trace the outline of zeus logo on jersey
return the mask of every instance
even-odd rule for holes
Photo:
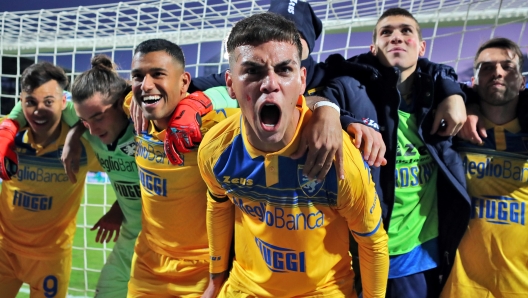
[[[130,172],[136,172],[137,168],[136,164],[134,160],[130,161],[125,161],[121,158],[113,159],[113,156],[107,156],[106,158],[102,158],[99,154],[96,153],[96,156],[100,164],[107,173],[109,173],[113,171]]]
[[[502,196],[484,196],[481,198],[472,197],[472,205],[471,218],[485,218],[487,222],[491,223],[504,225],[515,224],[525,225],[526,203],[518,201],[514,198]]]
[[[289,1],[288,12],[291,14],[295,14],[295,5],[297,4],[297,0],[291,0]]]
[[[373,119],[367,118],[362,118],[363,123],[366,125],[376,129],[379,130],[379,126]]]
[[[23,166],[25,167],[17,172],[17,179],[20,181],[26,181],[24,180],[39,182],[50,182],[54,183],[59,182],[68,182],[68,176],[64,172],[60,173],[46,173],[42,168],[38,168],[34,169],[28,166]]]
[[[285,228],[288,230],[304,230],[308,229],[311,230],[322,227],[324,224],[324,216],[323,212],[319,210],[314,213],[310,213],[306,214],[302,212],[286,214],[285,209],[276,206],[273,211],[266,209],[266,205],[262,201],[256,206],[252,206],[245,204],[241,198],[234,197],[233,201],[236,206],[240,208],[243,212],[252,217],[256,217],[260,221],[271,227],[275,227],[281,229]]]
[[[27,192],[14,190],[13,198],[13,205],[15,206],[22,207],[27,210],[35,212],[37,211],[50,210],[52,207],[52,197],[48,197],[42,194],[35,194]]]
[[[157,163],[165,163],[170,164],[169,160],[166,157],[166,153],[162,150],[155,150],[153,146],[141,140],[139,140],[136,144],[136,156],[140,157],[149,161],[154,161]],[[183,158],[183,154],[179,156]]]
[[[249,186],[253,185],[253,179],[248,179],[240,177],[241,178],[236,178],[229,176],[223,176],[223,183],[232,184],[248,185]]]
[[[162,178],[158,175],[142,168],[138,166],[140,179],[141,184],[147,193],[154,195],[162,196],[167,197],[167,180]]]
[[[271,271],[279,273],[292,272],[306,272],[305,263],[305,252],[296,252],[295,250],[276,246],[267,243],[256,237],[255,236],[255,241],[260,250],[262,256],[268,267]]]
[[[528,181],[528,172],[528,168],[524,167],[514,166],[511,161],[503,160],[498,163],[494,163],[492,158],[486,158],[486,162],[482,161],[481,162],[469,160],[467,155],[463,158],[463,163],[464,169],[466,174],[470,174],[478,179],[481,179],[485,177],[491,177],[507,179],[511,179],[515,181],[526,182]]]
[[[140,186],[135,182],[117,181],[116,180],[113,184],[116,191],[121,197],[126,197],[129,199],[137,199],[141,198]]]

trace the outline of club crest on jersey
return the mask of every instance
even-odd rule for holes
[[[310,197],[312,197],[316,195],[321,189],[324,183],[324,179],[322,182],[317,182],[316,178],[312,180],[308,178],[303,175],[303,171],[304,165],[298,165],[298,169],[297,171],[299,184],[304,194]]]
[[[131,141],[118,145],[118,148],[124,153],[130,156],[134,156],[136,151],[136,144],[134,140],[131,140]]]

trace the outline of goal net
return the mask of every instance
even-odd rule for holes
[[[24,68],[37,61],[47,60],[63,67],[72,81],[76,76],[90,67],[90,57],[101,53],[109,56],[120,66],[119,73],[128,79],[133,49],[140,41],[152,38],[166,38],[181,46],[186,56],[186,68],[193,77],[216,73],[228,67],[224,54],[224,46],[222,42],[235,22],[252,14],[267,11],[270,0],[145,0],[93,6],[1,13],[0,54],[2,58],[0,62],[0,107],[2,116],[9,112],[18,98],[20,75]],[[309,1],[324,25],[323,32],[317,41],[312,54],[316,60],[323,61],[333,52],[349,57],[368,51],[371,42],[373,26],[383,11],[392,7],[402,7],[412,12],[421,24],[423,36],[427,43],[426,56],[433,61],[453,66],[459,75],[460,81],[469,81],[472,75],[472,62],[474,54],[481,43],[492,37],[507,37],[518,43],[525,54],[528,47],[528,34],[526,29],[528,17],[528,7],[525,0],[330,0],[326,1]],[[85,196],[78,215],[78,230],[75,237],[73,267],[69,293],[73,296],[93,296],[100,270],[112,246],[94,243],[95,233],[89,230],[109,208],[116,198],[104,174],[96,173],[89,178],[85,191]]]

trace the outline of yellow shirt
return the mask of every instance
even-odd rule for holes
[[[528,230],[526,225],[528,196],[528,134],[520,133],[520,126],[517,119],[500,127],[487,122],[487,137],[483,146],[478,146],[467,143],[460,144],[459,151],[463,159],[469,193],[472,201],[472,211],[469,226],[459,246],[453,267],[443,291],[441,297],[502,297],[515,298],[528,297]]]
[[[360,246],[364,297],[384,297],[388,272],[387,236],[381,222],[381,209],[368,166],[364,163],[360,153],[352,144],[349,138],[344,135],[345,180],[338,180],[335,168],[331,170],[324,181],[320,183],[303,177],[302,173],[305,157],[295,161],[289,157],[298,147],[301,128],[311,115],[302,98],[298,107],[301,117],[293,140],[279,152],[266,153],[253,148],[247,140],[241,114],[236,114],[214,128],[206,135],[199,149],[199,165],[202,176],[208,187],[208,213],[207,218],[211,255],[210,272],[217,273],[227,270],[233,221],[235,226],[235,258],[229,279],[231,288],[258,297],[284,297],[301,296],[348,297],[353,295],[353,274],[349,252],[349,228]]]
[[[53,258],[70,253],[76,226],[76,215],[82,199],[84,182],[88,170],[96,170],[100,169],[91,147],[83,139],[82,144],[83,148],[77,180],[75,184],[70,183],[60,160],[62,150],[69,128],[65,123],[61,123],[61,133],[58,139],[44,148],[34,144],[31,130],[22,130],[17,135],[15,141],[19,158],[19,169],[17,175],[10,180],[2,182],[2,190],[0,196],[0,247],[11,252],[31,258],[44,259]]]
[[[184,154],[184,165],[171,165],[165,154],[163,144],[165,137],[165,130],[159,132],[155,130],[154,123],[150,123],[148,132],[136,135],[136,154],[135,158],[138,168],[142,200],[142,229],[139,242],[146,243],[153,251],[173,258],[203,260],[208,260],[208,246],[205,217],[206,211],[206,187],[200,175],[197,165],[197,152],[194,151]],[[227,110],[213,111],[202,117],[202,133],[206,132],[209,128],[227,117],[228,109]],[[132,96],[130,93],[125,100],[125,108],[131,100]]]

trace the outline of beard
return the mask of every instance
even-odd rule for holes
[[[503,106],[508,104],[514,100],[519,94],[518,92],[516,93],[512,90],[506,86],[506,90],[491,90],[487,88],[482,86],[478,86],[477,93],[479,94],[480,100],[492,106]]]

